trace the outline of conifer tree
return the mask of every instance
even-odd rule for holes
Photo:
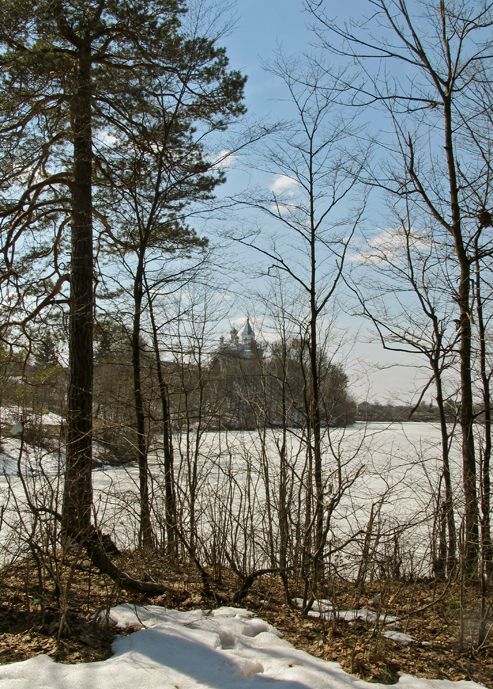
[[[70,260],[70,379],[68,392],[67,449],[63,519],[66,528],[75,536],[89,533],[91,509],[93,336],[94,276],[93,239],[93,188],[98,165],[98,141],[121,136],[139,147],[145,144],[141,125],[146,112],[153,113],[155,92],[167,85],[169,97],[177,102],[186,97],[199,116],[215,118],[217,126],[221,126],[221,118],[240,113],[244,79],[238,72],[228,71],[225,53],[204,36],[185,36],[180,30],[180,18],[187,8],[178,0],[0,0],[0,90],[1,94],[0,131],[1,161],[0,165],[1,217],[3,221],[3,253],[7,279],[15,279],[15,253],[21,239],[25,242],[34,225],[41,231],[49,223],[64,228],[70,218],[71,237]],[[65,278],[61,275],[52,292],[60,289]]]

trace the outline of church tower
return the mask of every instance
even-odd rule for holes
[[[238,332],[234,326],[233,326],[230,332],[230,343],[232,348],[234,349],[238,349],[239,343],[239,341]]]
[[[248,316],[247,318],[246,323],[241,333],[241,338],[242,344],[245,349],[251,350],[251,346],[255,339],[254,331],[251,325]]]

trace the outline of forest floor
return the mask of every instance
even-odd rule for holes
[[[481,613],[481,589],[477,586],[462,587],[462,619],[463,637],[460,643],[461,594],[459,583],[389,580],[366,583],[361,588],[340,580],[327,582],[320,596],[330,601],[339,616],[331,618],[303,616],[294,604],[288,604],[284,589],[277,577],[258,578],[246,597],[239,604],[271,623],[295,646],[317,657],[340,663],[346,671],[368,681],[390,684],[397,682],[400,673],[431,679],[472,680],[493,689],[493,590],[488,588],[486,606],[488,613],[485,641],[478,647],[478,635]],[[180,610],[205,609],[230,604],[239,581],[230,571],[223,571],[218,591],[221,600],[215,604],[201,595],[202,585],[196,569],[187,564],[169,564],[166,558],[154,553],[145,555],[139,552],[120,556],[119,564],[126,572],[139,579],[158,581],[170,587],[167,595],[146,598],[117,590],[113,581],[97,572],[85,558],[72,561],[72,579],[70,583],[71,568],[54,561],[43,561],[41,570],[35,560],[21,560],[0,570],[0,663],[16,662],[43,653],[62,663],[77,663],[103,660],[111,656],[111,645],[115,632],[104,613],[108,608],[124,602],[159,605]],[[381,634],[390,631],[396,631],[413,639],[396,636],[409,643],[402,643]],[[301,591],[291,582],[292,596],[301,596]],[[141,627],[131,627],[118,633],[126,635]],[[65,610],[65,624],[60,634],[60,620]],[[389,625],[389,616],[397,617],[397,624]]]

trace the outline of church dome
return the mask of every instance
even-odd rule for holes
[[[248,317],[245,325],[241,333],[242,342],[246,344],[247,343],[251,343],[254,339],[254,331],[251,325]]]

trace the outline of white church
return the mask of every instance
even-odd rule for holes
[[[240,333],[233,325],[230,332],[230,341],[226,342],[224,337],[221,337],[219,347],[216,355],[235,353],[246,358],[251,358],[254,354],[256,342],[255,341],[255,334],[250,322],[249,317],[247,317],[245,326],[243,328]]]

